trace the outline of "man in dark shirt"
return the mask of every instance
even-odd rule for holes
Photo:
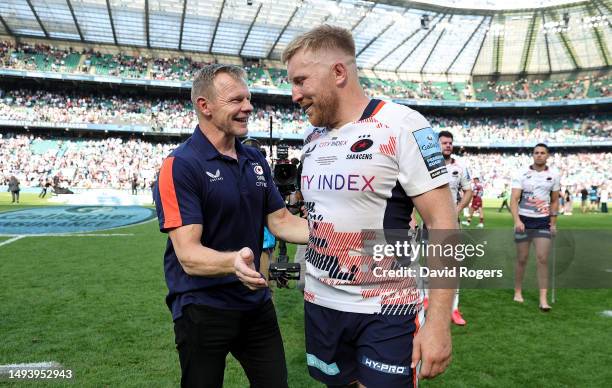
[[[308,239],[307,221],[291,215],[273,182],[270,169],[260,151],[241,144],[236,138],[246,135],[248,118],[253,110],[243,68],[214,64],[205,67],[197,74],[192,87],[191,98],[198,117],[198,124],[192,136],[171,153],[163,162],[154,194],[161,231],[169,234],[164,260],[165,277],[169,291],[166,301],[172,313],[182,373],[181,385],[185,387],[222,387],[226,355],[231,352],[243,366],[252,387],[287,387],[287,372],[281,336],[266,279],[258,272],[265,224],[275,236],[286,241],[305,244]]]

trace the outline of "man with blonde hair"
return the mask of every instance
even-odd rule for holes
[[[310,237],[306,254],[305,319],[307,362],[311,376],[329,386],[347,386],[392,387],[417,385],[417,375],[424,378],[434,377],[445,370],[451,358],[450,313],[454,289],[432,289],[430,296],[427,325],[422,326],[421,296],[412,279],[391,280],[377,277],[377,267],[392,267],[397,264],[393,258],[375,261],[364,247],[364,241],[369,239],[367,230],[408,229],[413,206],[417,208],[429,230],[457,229],[455,206],[451,199],[447,174],[437,137],[424,117],[407,107],[368,98],[359,83],[354,42],[350,32],[341,28],[322,25],[294,39],[283,52],[282,60],[286,63],[292,88],[292,99],[304,109],[312,126],[305,134],[303,170],[300,179],[309,221]]]
[[[198,73],[193,83],[191,95],[198,122],[193,135],[171,153],[163,162],[154,194],[161,231],[169,235],[164,257],[165,278],[169,291],[166,301],[172,313],[182,375],[181,382],[182,387],[222,387],[227,354],[232,353],[245,370],[251,387],[268,388],[287,388],[287,372],[282,340],[268,286],[259,268],[265,224],[275,236],[291,242],[306,243],[308,238],[307,222],[290,214],[273,182],[269,166],[258,149],[242,145],[237,138],[246,135],[248,118],[253,109],[243,69],[234,66],[215,64],[205,67]]]

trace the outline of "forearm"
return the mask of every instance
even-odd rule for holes
[[[306,219],[289,214],[274,222],[269,223],[268,227],[269,227],[272,234],[279,239],[292,243],[300,244],[304,244],[308,243],[309,234],[308,223]]]
[[[473,194],[472,190],[465,190],[461,199],[457,207],[458,207],[458,211],[460,211],[464,209],[464,208],[468,206]]]
[[[550,221],[551,225],[556,225],[557,220],[557,216],[559,208],[559,200],[557,199],[558,200],[554,200],[551,202],[550,211],[550,216],[551,214]]]
[[[451,320],[451,313],[453,300],[455,293],[455,289],[443,289],[431,289],[429,292],[429,305],[427,311],[427,325],[433,325],[444,328],[448,328]]]
[[[514,199],[511,198],[510,205],[510,211],[512,215],[514,222],[520,221],[520,218],[518,214],[518,201]]]
[[[234,263],[238,252],[222,252],[199,245],[195,244],[181,252],[177,252],[177,256],[184,271],[191,276],[214,277],[221,277],[235,274],[235,270]]]

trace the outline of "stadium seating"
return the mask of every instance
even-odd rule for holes
[[[67,50],[45,45],[18,44],[15,48],[11,42],[0,42],[0,66],[7,68],[74,73],[81,72],[93,74],[145,79],[189,81],[206,62],[198,62],[187,56],[179,59],[136,57],[124,54],[103,54],[91,51],[76,52],[71,49]],[[483,80],[473,81],[474,101],[499,101],[532,100],[549,101],[568,99],[603,97],[612,96],[611,86],[612,77],[607,74],[583,77],[568,77],[563,80],[531,80],[521,79],[513,81],[503,80]],[[369,96],[383,96],[387,98],[400,98],[455,101],[465,100],[464,92],[469,81],[459,82],[423,81],[359,77]],[[286,90],[291,89],[285,68],[267,68],[251,64],[246,66],[249,85]]]
[[[5,95],[0,101],[0,115],[6,120],[58,123],[86,123],[128,125],[141,125],[167,131],[182,130],[188,131],[195,126],[196,120],[191,102],[187,99],[167,99],[80,93],[65,94],[40,90],[17,89],[5,91]],[[610,141],[612,126],[612,115],[600,114],[596,117],[592,115],[570,115],[549,117],[543,116],[520,118],[493,119],[487,118],[472,118],[466,119],[446,117],[427,116],[435,130],[448,129],[455,134],[457,143],[478,143],[515,144],[519,141],[540,141],[565,143]],[[308,125],[307,118],[301,110],[293,106],[280,106],[256,104],[249,125],[252,132],[269,132],[269,117],[272,116],[275,132],[281,135],[288,134],[300,136]],[[376,87],[388,87],[391,83],[379,83]],[[403,81],[395,81],[392,85],[398,85]],[[265,74],[261,71],[256,74]]]

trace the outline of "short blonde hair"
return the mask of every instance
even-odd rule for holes
[[[340,50],[355,59],[355,45],[354,40],[350,31],[344,28],[323,24],[293,39],[284,50],[281,58],[283,63],[287,63],[299,50],[310,50],[316,52],[320,50],[329,50],[331,49]]]
[[[214,86],[214,80],[217,74],[224,73],[228,74],[237,80],[242,80],[246,82],[246,71],[241,67],[233,65],[215,64],[211,64],[205,66],[197,72],[192,84],[191,93],[191,99],[195,109],[198,97],[203,96],[210,99],[214,99],[216,96],[216,92]]]

